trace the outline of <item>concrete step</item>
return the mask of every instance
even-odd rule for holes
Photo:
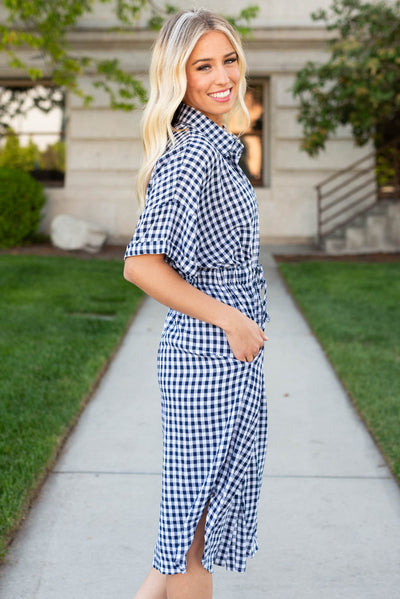
[[[340,227],[331,233],[328,238],[331,239],[344,239],[345,237],[345,231],[346,233],[345,227]]]
[[[388,207],[390,206],[390,202],[387,200],[381,200],[376,205],[371,208],[367,214],[372,215],[386,215],[387,213]]]
[[[388,217],[387,213],[384,215],[369,215],[366,220],[365,237],[365,241],[367,249],[374,249],[378,250],[383,249],[388,245]]]
[[[323,247],[328,254],[342,254],[359,252],[390,251],[400,251],[400,201],[396,202],[388,200],[382,200],[378,205],[374,206],[366,213],[355,218],[347,225],[341,227],[335,231],[324,240]]]
[[[400,201],[395,204],[391,204],[388,208],[388,240],[394,247],[400,248]]]
[[[362,250],[366,245],[366,233],[364,228],[358,227],[349,226],[346,231],[346,249],[351,251],[358,250]]]
[[[339,254],[345,252],[346,248],[346,239],[344,238],[329,238],[325,240],[324,245],[324,250],[329,254]]]

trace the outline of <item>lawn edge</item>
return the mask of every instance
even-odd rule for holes
[[[289,294],[308,325],[314,337],[317,341],[333,370],[337,379],[346,395],[349,400],[349,402],[359,417],[370,436],[397,484],[400,488],[400,477],[397,476],[392,467],[379,442],[364,415],[360,409],[355,398],[339,375],[335,367],[325,349],[320,339],[316,333],[312,325],[289,285],[280,269],[280,265],[286,261],[284,260],[276,260],[277,268],[279,276]],[[301,260],[296,260],[296,262],[301,262]]]
[[[0,565],[2,565],[7,553],[17,534],[27,517],[34,503],[39,496],[43,486],[51,473],[66,443],[77,424],[82,414],[92,399],[104,376],[110,367],[113,360],[122,345],[129,329],[136,317],[147,297],[144,293],[136,306],[117,342],[114,348],[97,373],[95,378],[87,393],[83,397],[77,411],[59,438],[58,442],[54,448],[52,454],[29,492],[20,511],[16,516],[16,522],[5,535],[0,546]]]

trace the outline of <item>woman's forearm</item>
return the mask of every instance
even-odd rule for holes
[[[229,328],[229,321],[237,311],[233,308],[208,295],[187,282],[169,265],[164,260],[163,255],[143,255],[127,258],[125,262],[124,277],[139,287],[149,295],[161,303],[177,311],[200,320],[213,324],[223,329]]]

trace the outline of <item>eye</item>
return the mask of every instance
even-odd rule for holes
[[[210,65],[208,64],[204,64],[200,66],[196,69],[199,71],[205,71],[209,69],[210,67]]]
[[[227,59],[226,59],[225,63],[228,64],[234,64],[232,63],[238,62],[238,60],[237,56],[233,56],[235,57],[231,57]]]

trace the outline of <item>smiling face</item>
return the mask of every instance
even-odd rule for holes
[[[222,127],[223,115],[232,110],[237,97],[240,75],[237,54],[227,36],[219,31],[211,31],[202,36],[197,43],[190,56],[186,65],[187,85],[186,91],[183,101],[187,104],[200,111],[216,123]]]

